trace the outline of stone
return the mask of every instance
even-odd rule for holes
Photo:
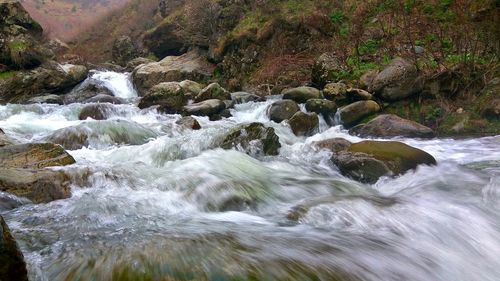
[[[18,246],[16,242],[12,236],[10,230],[2,216],[0,216],[0,280],[11,281],[28,281],[28,275],[23,255]]]
[[[313,142],[312,145],[320,149],[326,149],[331,151],[335,153],[346,150],[349,148],[352,143],[342,138],[331,138],[333,139],[328,139],[320,141]]]
[[[280,100],[275,102],[269,107],[268,111],[268,115],[271,120],[277,123],[290,119],[296,112],[300,111],[300,109],[296,102],[295,102],[291,100]]]
[[[387,165],[382,161],[378,160],[367,154],[363,153],[357,153],[343,152],[341,151],[332,158],[332,160],[339,170],[343,175],[358,181],[365,183],[375,183],[380,177],[384,176],[388,176],[393,174]]]
[[[105,94],[99,94],[95,96],[85,100],[81,103],[100,103],[119,104],[125,104],[126,102],[124,99],[117,97]]]
[[[56,104],[60,105],[64,104],[63,100],[63,96],[51,94],[47,95],[35,97],[34,97],[28,100],[28,103],[32,103],[49,104]]]
[[[5,133],[1,128],[0,130],[0,147],[16,144],[17,142],[17,141],[5,134]]]
[[[217,83],[212,83],[200,91],[198,95],[194,98],[195,102],[199,102],[210,99],[228,100],[232,99],[230,94],[227,90],[223,88]]]
[[[319,132],[319,121],[317,113],[306,113],[299,111],[292,116],[288,121],[289,124],[294,134],[298,136],[310,136],[315,134]]]
[[[379,72],[376,70],[369,70],[366,72],[360,77],[359,82],[359,87],[364,90],[366,90],[370,89],[373,81],[378,74]]]
[[[183,90],[184,90],[186,97],[187,95],[189,99],[193,99],[203,90],[204,86],[201,84],[194,81],[188,80],[184,80],[179,83]]]
[[[190,115],[201,116],[212,116],[212,115],[221,113],[225,108],[225,103],[222,101],[218,99],[209,99],[211,100],[206,100],[198,103],[194,103],[189,105],[184,106],[183,109],[184,114]]]
[[[184,91],[178,82],[166,82],[165,83],[161,83],[153,87],[149,92],[149,93],[143,96],[138,106],[142,109],[153,106],[159,106],[159,111],[167,113],[172,114],[181,112],[182,108],[187,102],[187,98],[184,94]]]
[[[337,56],[333,53],[324,53],[318,57],[315,61],[312,69],[311,78],[312,82],[317,86],[322,87],[327,84],[332,82],[336,82],[337,76],[339,72],[345,70],[345,66]]]
[[[376,102],[369,100],[371,101],[359,101],[346,106],[339,109],[338,112],[342,123],[345,127],[349,128],[355,125],[364,118],[380,111],[380,106]]]
[[[306,102],[306,103],[305,107],[308,112],[313,112],[319,115],[322,115],[328,124],[333,124],[334,118],[335,115],[337,110],[337,106],[334,102],[324,99],[311,99]]]
[[[231,93],[231,99],[237,103],[239,104],[243,103],[252,102],[258,102],[265,101],[265,98],[262,97],[255,94],[253,94],[245,92],[233,92],[235,93]]]
[[[125,66],[129,61],[136,57],[138,53],[137,48],[129,36],[122,36],[114,40],[112,48],[112,58],[114,62],[121,66]]]
[[[302,86],[300,87],[286,89],[282,92],[283,96],[283,99],[287,99],[292,100],[298,103],[304,103],[308,101],[306,100],[313,99],[317,99],[322,98],[321,93],[318,89],[312,87]]]
[[[177,119],[176,124],[184,128],[192,129],[193,130],[197,130],[201,129],[201,127],[199,123],[194,117],[188,116],[183,116],[185,117],[181,117],[178,121]]]
[[[84,103],[88,101],[97,96],[104,96],[102,95],[113,97],[113,93],[109,89],[102,85],[100,81],[92,78],[89,78],[71,90],[68,94],[64,95],[64,104],[79,103]]]
[[[418,71],[414,64],[402,58],[396,58],[391,61],[389,65],[374,78],[370,88],[370,92],[373,92],[384,100],[393,101],[401,100],[421,91],[423,87],[423,82],[419,75]]]
[[[324,97],[329,100],[333,101],[341,99],[346,95],[348,87],[343,83],[329,83],[324,86],[323,93]]]
[[[22,144],[0,147],[0,166],[4,168],[37,168],[37,169],[54,166],[61,166],[74,164],[75,162],[74,158],[70,155],[59,145],[48,143],[30,143],[28,144]]]
[[[279,137],[275,134],[274,128],[264,126],[263,124],[254,122],[246,125],[242,125],[235,128],[223,136],[220,147],[226,149],[239,148],[243,149],[247,153],[252,153],[256,151],[265,155],[278,155],[280,146]]]
[[[79,120],[85,120],[89,118],[96,120],[106,120],[110,115],[113,112],[114,108],[111,104],[102,103],[98,103],[96,104],[92,104],[84,106],[81,111],[79,115]]]
[[[141,65],[155,62],[154,60],[147,58],[142,57],[139,57],[135,58],[131,59],[133,60],[128,61],[125,67],[125,69],[129,72],[131,72],[136,68]]]
[[[413,121],[409,120],[390,114],[385,114],[376,117],[367,123],[359,125],[351,129],[350,133],[364,137],[395,137],[399,136],[403,137],[420,138],[430,138],[435,137],[434,131],[430,128]]]

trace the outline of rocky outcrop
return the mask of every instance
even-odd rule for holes
[[[12,236],[8,227],[5,221],[1,215],[0,218],[0,280],[11,281],[28,281],[27,271],[23,256],[16,242]]]
[[[85,120],[89,118],[96,120],[106,120],[113,111],[113,106],[110,104],[102,103],[98,103],[96,104],[92,104],[84,106],[79,114],[79,120]]]
[[[282,121],[290,119],[296,112],[300,111],[300,109],[296,102],[295,102],[291,100],[280,100],[275,102],[269,107],[268,111],[268,115],[271,120],[278,123],[282,122]]]
[[[430,128],[413,121],[409,120],[390,114],[384,114],[377,117],[365,124],[361,124],[351,129],[350,133],[364,137],[370,136],[375,137],[395,137],[399,136],[403,137],[426,138],[431,138],[435,136],[434,131]]]
[[[178,30],[178,25],[174,23],[165,22],[145,34],[143,42],[146,47],[158,57],[172,56],[176,56],[182,54],[182,51],[185,44],[185,38],[183,38]],[[171,2],[176,2],[174,1],[168,1]]]
[[[419,165],[436,165],[436,160],[431,155],[421,150],[399,142],[367,141],[364,141],[350,145],[347,149],[334,154],[332,160],[337,166],[342,174],[361,182],[370,183],[375,183],[381,176],[393,176],[401,174],[415,168]]]
[[[317,99],[321,98],[321,93],[317,88],[303,86],[301,87],[286,89],[282,92],[283,96],[283,99],[287,99],[292,100],[298,103],[304,103],[308,101],[306,100],[313,99]]]
[[[252,123],[250,124],[240,126],[232,130],[223,137],[220,147],[227,149],[237,148],[242,149],[247,153],[254,154],[278,155],[280,146],[279,139],[273,128],[267,127],[260,123]]]
[[[364,118],[380,111],[380,106],[376,102],[369,100],[371,101],[359,101],[346,106],[339,109],[338,112],[342,123],[345,127],[349,128],[355,125]]]
[[[214,69],[214,66],[208,62],[204,54],[199,51],[191,51],[191,52],[178,56],[169,56],[158,62],[151,63],[142,65],[136,68],[133,73],[133,82],[137,89],[140,96],[144,95],[154,86],[160,83],[165,82],[180,81],[184,80],[203,81],[207,80],[211,75]]]
[[[189,116],[185,116],[174,122],[178,125],[184,128],[195,130],[197,130],[201,129],[201,127],[199,123],[194,117]]]
[[[132,40],[129,36],[121,36],[114,41],[112,49],[112,58],[114,62],[121,66],[125,66],[129,61],[135,58],[138,54],[137,45],[136,47]]]
[[[292,116],[288,121],[289,124],[294,134],[298,136],[310,136],[316,134],[319,130],[319,121],[317,113],[306,113],[299,111]]]
[[[75,163],[74,158],[65,151],[61,146],[50,143],[32,143],[28,144],[10,145],[8,146],[0,147],[0,166],[4,168],[28,168],[32,169],[37,168],[37,169],[54,166],[60,166],[69,165]]]
[[[200,91],[198,95],[194,98],[195,102],[200,102],[206,100],[213,99],[226,100],[230,100],[231,96],[229,92],[225,89],[221,87],[218,83],[212,83]]]
[[[153,87],[147,94],[142,97],[140,102],[138,106],[142,109],[153,106],[159,106],[159,111],[171,114],[175,113],[179,113],[182,111],[182,107],[187,103],[187,98],[184,94],[184,90],[183,89],[178,82],[164,82],[166,83],[161,83]]]
[[[421,91],[423,86],[422,80],[419,76],[419,74],[414,64],[402,58],[397,58],[389,62],[391,63],[373,79],[370,90],[383,99],[389,101],[395,101],[403,99]]]
[[[183,112],[188,115],[203,116],[209,116],[209,117],[214,115],[219,114],[224,110],[226,106],[224,102],[218,99],[209,99],[211,100],[206,100],[198,103],[194,103],[183,107]]]
[[[335,54],[331,53],[325,53],[317,58],[313,66],[311,78],[312,82],[317,86],[322,87],[328,83],[336,82],[338,73],[342,70],[344,70],[344,67],[341,61]]]

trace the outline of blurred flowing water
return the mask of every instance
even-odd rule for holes
[[[71,198],[37,206],[19,198],[21,208],[0,211],[6,219],[25,256],[31,280],[41,281],[64,280],[422,280],[500,280],[500,136],[461,140],[443,139],[424,140],[400,139],[433,155],[439,163],[436,167],[423,166],[397,178],[383,178],[373,185],[361,184],[342,176],[330,161],[331,153],[314,149],[313,141],[336,137],[358,142],[362,139],[349,135],[339,126],[329,128],[322,119],[320,133],[308,138],[296,137],[285,124],[276,124],[268,119],[265,112],[273,100],[236,105],[231,118],[213,122],[203,117],[196,117],[203,128],[197,131],[186,130],[174,123],[181,116],[160,114],[153,109],[139,110],[134,104],[136,94],[126,74],[99,71],[92,77],[99,80],[117,96],[131,100],[130,104],[114,106],[112,117],[106,121],[78,120],[78,115],[84,105],[0,105],[0,128],[21,142],[41,141],[56,130],[83,124],[100,134],[83,149],[69,151],[78,163],[64,168],[73,178]],[[217,142],[225,132],[237,125],[255,121],[274,127],[282,145],[279,156],[248,155],[241,151],[217,149]],[[128,134],[131,130],[145,138],[145,143],[140,145],[116,144],[109,136],[112,132]],[[290,213],[298,208],[304,210],[295,220],[290,220]],[[137,125],[148,130],[136,131]]]

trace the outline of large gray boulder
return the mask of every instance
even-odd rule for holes
[[[233,92],[235,93],[231,93],[231,99],[237,103],[240,104],[242,103],[253,102],[265,101],[265,98],[262,97],[255,94],[253,94],[246,92]]]
[[[239,148],[244,150],[247,153],[260,153],[266,155],[278,155],[281,145],[279,142],[279,138],[272,127],[267,127],[260,123],[250,123],[252,124],[243,125],[233,129],[223,136],[220,146],[225,149]]]
[[[166,83],[161,83],[151,88],[147,94],[142,97],[140,102],[138,106],[142,109],[153,106],[159,106],[159,111],[171,114],[175,113],[179,113],[182,111],[182,107],[187,103],[187,98],[184,94],[184,90],[183,89],[178,82],[164,82]]]
[[[0,216],[0,280],[11,281],[28,281],[27,271],[26,266],[23,255],[18,246],[16,242],[10,232],[10,230],[2,216]]]
[[[290,119],[296,112],[300,111],[300,109],[296,102],[295,102],[291,100],[280,100],[275,102],[269,107],[268,111],[268,115],[271,120],[278,123],[282,122],[282,121]]]
[[[435,136],[434,131],[430,128],[413,121],[409,120],[390,114],[384,114],[377,117],[365,124],[361,124],[351,129],[350,133],[358,135],[362,137],[366,137],[370,136],[375,137],[395,137],[399,136],[404,137],[427,138],[431,138]]]
[[[321,97],[321,92],[317,89],[312,87],[302,86],[300,87],[286,89],[282,92],[283,96],[283,99],[287,99],[292,100],[298,103],[304,103],[308,101],[306,100],[313,99],[320,99]]]
[[[375,102],[370,100],[368,101],[359,101],[346,106],[339,109],[338,112],[342,123],[345,127],[349,128],[355,125],[364,118],[380,111],[380,106]]]
[[[372,82],[369,90],[379,96],[383,99],[389,101],[395,101],[403,99],[421,91],[423,87],[423,81],[420,77],[417,69],[414,64],[402,58],[395,58],[390,63],[390,64],[375,77]]]

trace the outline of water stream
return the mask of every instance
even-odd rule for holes
[[[420,280],[500,280],[500,136],[461,140],[443,139],[424,140],[398,139],[428,152],[440,163],[434,167],[423,166],[397,178],[383,178],[373,185],[361,184],[342,176],[330,161],[331,153],[314,149],[312,142],[336,136],[357,142],[362,139],[350,135],[340,126],[330,127],[322,120],[320,133],[308,138],[295,136],[287,125],[274,123],[266,115],[266,110],[273,100],[236,105],[231,118],[213,122],[203,117],[196,117],[203,128],[197,131],[184,129],[174,123],[181,116],[160,114],[154,109],[139,110],[134,103],[136,94],[126,74],[99,72],[92,75],[117,96],[131,100],[129,105],[114,105],[112,117],[105,121],[77,120],[83,105],[0,105],[0,128],[21,142],[42,141],[56,130],[84,124],[91,130],[99,130],[99,136],[91,140],[88,147],[69,151],[78,163],[64,168],[73,178],[72,198],[36,205],[19,199],[22,206],[13,210],[1,211],[25,255],[31,280],[42,281],[65,280]],[[282,145],[279,156],[250,156],[240,151],[216,148],[217,141],[229,128],[255,121],[274,127]],[[138,134],[146,140],[142,144],[130,145],[116,143],[111,134]],[[286,219],[292,209],[300,204],[311,206],[297,221]],[[235,197],[243,208],[236,210],[228,208]]]

